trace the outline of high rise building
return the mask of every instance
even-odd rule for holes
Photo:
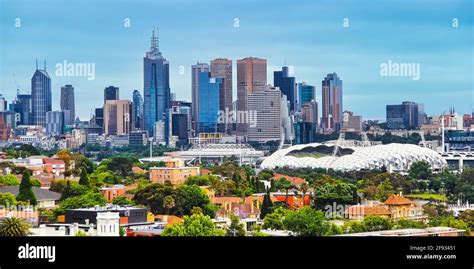
[[[343,114],[343,122],[341,131],[347,132],[351,132],[360,133],[362,132],[362,118],[363,117],[354,115],[353,112],[349,111],[344,111]]]
[[[197,130],[197,126],[199,119],[199,83],[200,73],[205,72],[205,73],[210,72],[210,66],[206,63],[199,63],[199,62],[196,64],[191,66],[191,79],[192,107],[192,119],[195,125],[193,128],[196,132]]]
[[[64,112],[62,111],[50,111],[46,112],[46,134],[51,135],[60,135],[64,133],[65,122],[64,119]]]
[[[197,89],[198,97],[198,105],[193,107],[197,107],[198,111],[197,126],[197,133],[215,133],[223,131],[222,125],[218,122],[219,117],[220,99],[221,92],[224,91],[225,83],[225,78],[211,78],[211,72],[201,72],[198,74],[199,84]]]
[[[294,112],[294,127],[295,137],[294,144],[303,144],[312,143],[316,141],[316,135],[318,124],[318,105],[316,101],[312,99],[312,101],[304,103],[301,108],[301,112]]]
[[[255,93],[264,89],[267,84],[267,60],[251,57],[237,60],[237,111],[246,112],[248,113],[247,102],[247,98],[249,94]],[[237,123],[237,132],[240,134],[246,134],[247,130],[247,123]]]
[[[188,119],[190,110],[184,110],[179,106],[172,106],[171,111],[171,136],[173,136],[177,138],[176,144],[179,146],[184,145],[188,143],[189,134]]]
[[[315,86],[310,85],[303,82],[297,84],[296,97],[295,96],[296,102],[296,107],[297,111],[302,111],[302,106],[307,103],[309,103],[314,100],[316,100],[316,93]]]
[[[44,128],[46,125],[46,112],[51,111],[52,109],[51,79],[49,75],[46,70],[46,63],[43,70],[38,69],[38,65],[36,65],[36,70],[31,80],[32,111],[32,125],[42,125]]]
[[[291,76],[290,71],[290,70],[287,66],[283,66],[285,67],[282,67],[282,71],[274,71],[274,86],[279,88],[282,94],[286,95],[288,100],[290,103],[290,111],[293,111],[295,109],[296,97],[296,90],[295,77]]]
[[[132,110],[132,102],[128,100],[108,100],[104,106],[104,133],[107,135],[122,135],[129,134],[132,130],[131,125],[132,127],[133,121],[131,116]]]
[[[150,134],[154,134],[154,126],[156,122],[161,121],[165,122],[165,127],[167,120],[167,112],[169,111],[170,103],[169,65],[169,62],[164,58],[159,50],[159,45],[158,38],[153,30],[152,34],[150,51],[146,52],[146,56],[143,58],[144,68],[144,108],[145,128]]]
[[[95,116],[94,114],[95,124],[96,124],[100,127],[103,128],[104,116],[104,108],[95,108]]]
[[[2,96],[2,94],[0,94],[0,112],[3,112],[7,110],[7,102],[5,98],[5,97]]]
[[[342,119],[343,105],[343,91],[342,80],[338,77],[336,73],[328,74],[322,82],[322,120],[321,124],[324,129],[332,129],[338,130],[341,126],[343,118]]]
[[[72,125],[74,124],[75,116],[75,105],[74,88],[70,85],[66,85],[61,87],[60,105],[60,109],[63,111],[70,111],[64,113],[64,121],[65,125]]]
[[[9,106],[9,110],[15,113],[15,119],[16,125],[31,125],[32,100],[31,94],[23,94],[17,93],[17,96],[15,100],[13,100]]]
[[[249,117],[250,121],[248,124],[248,141],[253,142],[265,142],[274,140],[278,141],[282,139],[282,130],[281,107],[281,93],[279,88],[266,86],[264,89],[248,94],[247,98],[248,102],[248,110],[252,112]]]
[[[104,89],[104,104],[105,104],[107,100],[119,100],[119,88],[114,86],[109,86]]]
[[[0,112],[0,141],[7,141],[10,137],[11,132],[12,134],[12,130],[16,128],[15,119],[15,115],[13,112],[9,111],[2,111],[4,112]]]
[[[134,128],[137,129],[143,129],[143,99],[141,94],[138,90],[134,90],[133,93],[133,114]]]
[[[392,129],[415,129],[421,126],[424,120],[424,105],[409,101],[405,101],[399,105],[386,105],[386,114],[387,128]],[[422,116],[422,120],[418,119]]]
[[[224,89],[221,93],[220,98],[220,111],[226,111],[226,107],[230,111],[232,111],[232,103],[233,99],[232,92],[232,60],[224,58],[217,58],[210,61],[210,67],[211,77],[216,78],[225,78]]]

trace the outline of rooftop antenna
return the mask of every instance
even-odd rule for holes
[[[46,72],[46,60],[44,58],[44,69]]]

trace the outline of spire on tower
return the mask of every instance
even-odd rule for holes
[[[44,69],[46,72],[46,60],[44,58]]]
[[[151,51],[159,51],[158,44],[158,38],[156,34],[155,36],[155,27],[152,32],[151,43]]]
[[[38,59],[36,57],[36,70],[38,70]]]

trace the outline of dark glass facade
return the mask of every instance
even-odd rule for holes
[[[46,112],[51,111],[52,109],[52,101],[51,84],[51,80],[49,75],[45,70],[41,70],[37,69],[34,74],[31,80],[32,111],[32,125],[39,125],[46,126]]]
[[[289,68],[285,66],[285,67],[282,68],[282,71],[274,71],[274,86],[279,88],[282,94],[286,95],[287,99],[290,103],[290,109],[292,112],[295,108],[296,100],[296,92],[295,77],[291,77],[289,73]]]
[[[168,62],[162,55],[158,47],[158,40],[153,30],[153,34],[151,40],[151,47],[149,52],[147,52],[144,58],[144,106],[145,128],[150,134],[154,134],[153,129],[156,122],[161,121],[165,122],[165,129],[168,125],[168,121],[167,116],[170,105],[169,65]],[[168,130],[165,130],[165,137],[168,142]]]
[[[199,97],[199,110],[198,133],[206,132],[210,133],[219,132],[219,125],[218,121],[219,115],[220,101],[219,103],[220,91],[224,90],[224,78],[211,78],[211,72],[199,72],[199,87],[198,91]]]

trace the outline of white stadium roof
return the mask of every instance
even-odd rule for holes
[[[317,168],[330,169],[342,171],[349,171],[367,169],[379,169],[384,166],[390,171],[407,171],[412,163],[419,161],[427,161],[435,171],[447,165],[445,160],[436,152],[430,149],[410,144],[395,144],[379,145],[363,147],[341,147],[341,149],[350,149],[354,152],[338,157],[331,154],[321,157],[304,157],[288,156],[287,154],[292,152],[320,146],[334,147],[334,144],[310,143],[312,144],[295,145],[288,148],[279,150],[268,157],[261,163],[261,168],[266,169],[273,169],[277,167],[306,168]]]

